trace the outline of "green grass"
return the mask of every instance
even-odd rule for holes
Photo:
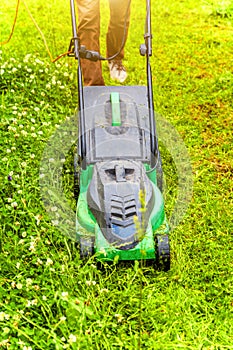
[[[152,9],[153,33],[153,53],[152,62],[155,106],[157,112],[172,125],[182,138],[188,152],[193,172],[193,196],[182,222],[171,233],[172,265],[169,273],[157,272],[151,267],[117,265],[107,266],[103,270],[97,269],[94,258],[82,265],[76,244],[53,225],[42,201],[40,189],[40,164],[44,149],[49,139],[66,119],[74,114],[77,106],[76,63],[73,58],[64,58],[55,64],[51,64],[41,39],[21,2],[14,35],[9,44],[1,47],[0,61],[1,65],[0,85],[1,93],[0,123],[1,129],[0,144],[1,148],[0,167],[1,188],[0,253],[0,342],[2,349],[123,349],[156,349],[160,350],[187,349],[214,350],[233,349],[233,286],[232,161],[233,157],[232,146],[232,90],[233,86],[232,63],[232,16],[219,15],[211,6],[196,0],[178,1],[154,2]],[[67,50],[71,35],[70,14],[67,2],[49,1],[45,2],[28,0],[27,4],[43,32],[54,57]],[[145,61],[138,53],[139,45],[143,42],[145,9],[140,0],[135,0],[131,13],[131,26],[125,52],[125,62],[129,75],[127,85],[145,84]],[[176,163],[164,139],[160,141],[166,179],[166,210],[170,218],[175,204],[179,177],[176,172]],[[15,4],[4,0],[0,4],[0,42],[6,39],[13,23]],[[67,202],[74,209],[75,204],[70,192],[71,178],[67,160],[63,172],[63,184]],[[102,0],[103,11],[101,24],[103,55],[108,15],[107,1]],[[102,64],[106,84],[111,84],[106,64]]]

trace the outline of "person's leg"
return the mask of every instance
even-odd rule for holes
[[[97,51],[99,52],[100,48],[99,47],[100,23],[100,8],[99,0],[76,0],[78,7],[78,35],[81,45],[85,45],[87,49]],[[81,64],[84,80],[84,85],[104,85],[104,81],[102,75],[101,61],[94,62],[86,59],[81,59]]]
[[[115,0],[109,0],[110,10],[110,19],[107,36],[107,57],[111,57],[118,52],[122,44],[123,37],[125,36],[124,40],[123,47],[119,54],[115,59],[120,60],[124,57],[124,46],[127,38],[129,25],[130,13],[130,0],[121,0],[123,1]],[[126,22],[125,20],[126,17]]]

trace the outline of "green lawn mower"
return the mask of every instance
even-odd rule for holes
[[[81,257],[86,258],[93,255],[100,261],[121,261],[144,260],[155,263],[158,268],[166,270],[170,269],[169,229],[164,210],[164,203],[162,193],[162,168],[156,133],[155,115],[153,104],[153,96],[150,57],[152,53],[151,42],[151,20],[150,1],[146,0],[146,24],[145,43],[140,46],[140,54],[146,57],[147,73],[147,86],[97,86],[83,87],[80,57],[93,60],[104,59],[99,53],[87,50],[79,44],[76,28],[74,1],[70,0],[73,34],[69,50],[78,61],[79,133],[78,152],[75,156],[74,165],[74,190],[77,201],[76,226],[77,238],[79,244]]]

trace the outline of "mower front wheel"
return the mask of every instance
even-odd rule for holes
[[[156,265],[159,270],[168,271],[170,268],[170,250],[169,239],[168,235],[158,235],[156,236],[157,244],[157,250]]]

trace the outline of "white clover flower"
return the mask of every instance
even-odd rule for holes
[[[27,234],[26,231],[22,232],[22,236],[24,239],[27,235]]]
[[[62,85],[58,87],[61,89],[63,89],[66,88]]]
[[[11,149],[13,151],[17,150],[16,149],[16,147],[12,146]]]
[[[27,278],[26,281],[26,285],[27,287],[31,285],[33,282],[34,281],[30,278]]]
[[[59,221],[57,220],[53,220],[51,221],[54,226],[58,226],[59,225]]]
[[[27,165],[27,163],[25,161],[21,163],[22,168],[23,167],[26,167]]]
[[[13,109],[12,114],[16,115],[18,113],[15,109],[14,111]]]
[[[41,95],[43,97],[46,95],[42,90]]]
[[[13,199],[9,197],[7,200],[8,203],[10,203],[14,200]]]
[[[22,289],[23,288],[23,284],[21,283],[17,283],[16,286],[17,289]]]
[[[53,208],[52,206],[50,210],[53,212],[57,211],[59,209],[55,206],[53,206]]]
[[[6,152],[7,153],[11,153],[11,149],[7,149]]]
[[[39,107],[35,107],[34,110],[35,112],[39,112],[40,111]]]
[[[63,322],[67,319],[66,318],[65,316],[61,316],[60,319],[61,322]]]
[[[33,131],[35,130],[35,127],[33,126],[31,126],[30,130]]]
[[[0,75],[3,75],[5,71],[3,71],[5,70],[1,68],[0,71]]]
[[[6,327],[3,328],[3,333],[6,334],[8,334],[10,332],[10,328]]]
[[[71,343],[75,343],[77,341],[77,337],[75,335],[71,334],[70,333],[68,341]]]
[[[37,58],[35,59],[35,63],[39,64],[44,65],[44,62],[40,60]]]
[[[23,61],[24,63],[28,63],[29,60],[31,56],[31,54],[27,54],[24,59]]]
[[[48,300],[47,299],[47,298],[44,294],[42,297],[43,302],[44,301]]]
[[[24,125],[20,124],[19,127],[20,128],[22,128],[20,129],[24,128]]]
[[[16,267],[18,270],[20,267],[20,262],[17,262]]]
[[[31,301],[31,305],[37,305],[38,301],[37,299],[34,299]]]
[[[53,259],[52,261],[49,257],[46,262],[46,266],[48,266],[53,265]]]
[[[28,132],[24,130],[21,130],[21,134],[24,136],[27,136],[28,134]]]
[[[43,133],[43,131],[41,129],[39,132],[38,130],[38,135],[42,135]]]
[[[120,314],[116,314],[114,315],[117,319],[118,323],[120,323],[122,321],[124,317]]]
[[[62,292],[61,295],[64,300],[67,300],[68,296],[68,292]]]
[[[31,74],[29,78],[32,80],[35,78],[35,75],[32,74],[32,76]]]
[[[8,160],[8,158],[7,157],[3,157],[2,160],[3,162],[7,162]]]
[[[31,306],[31,302],[32,301],[28,300],[27,301],[26,307],[30,307]]]
[[[17,192],[18,194],[22,194],[23,191],[22,190],[18,190]]]
[[[47,90],[51,89],[51,85],[49,83],[47,84],[46,85],[46,89],[49,89]]]
[[[33,118],[31,118],[31,122],[34,123],[35,123],[35,119]]]
[[[87,286],[96,285],[96,281],[88,280],[87,279],[86,284]]]
[[[16,67],[13,67],[12,70],[13,74],[14,73],[18,70]]]
[[[34,139],[35,137],[36,139],[37,135],[36,133],[32,133],[31,135]]]
[[[12,202],[11,205],[14,209],[15,208],[18,206],[17,202]]]
[[[39,257],[37,260],[37,265],[42,265],[43,263],[43,262]]]
[[[35,154],[32,153],[30,156],[31,159],[34,159],[35,158]]]
[[[9,320],[10,316],[11,315],[4,313],[6,312],[0,312],[0,321],[4,321],[5,319],[8,320]]]

